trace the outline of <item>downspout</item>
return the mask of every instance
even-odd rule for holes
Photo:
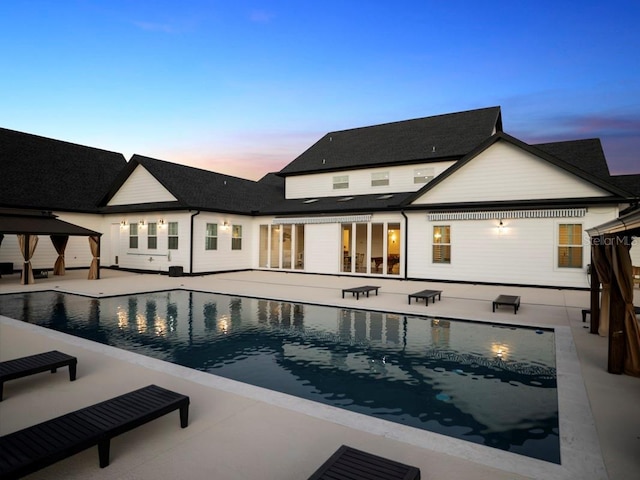
[[[194,241],[194,217],[200,214],[201,213],[198,209],[198,211],[192,214],[190,220],[190,243],[189,274],[192,275],[193,273],[193,263]]]
[[[404,244],[404,252],[405,250],[404,259],[404,280],[408,280],[408,218],[403,210],[400,211],[405,220]]]

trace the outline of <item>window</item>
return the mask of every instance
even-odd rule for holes
[[[371,173],[371,185],[372,187],[379,186],[388,186],[389,184],[389,172],[375,172]]]
[[[178,222],[168,222],[168,249],[173,250],[177,250],[179,245],[178,228]]]
[[[349,176],[347,175],[341,175],[337,176],[333,176],[333,189],[345,189],[349,188]]]
[[[583,251],[582,240],[582,224],[559,224],[559,231],[558,260],[558,267],[563,268],[582,268]]]
[[[157,223],[149,223],[148,226],[148,230],[147,245],[148,249],[153,250],[157,249]]]
[[[214,223],[206,223],[205,246],[205,250],[217,250],[217,229],[218,225]]]
[[[426,184],[434,178],[434,168],[430,167],[424,168],[414,169],[414,184]]]
[[[450,227],[451,226],[446,225],[442,226],[434,226],[433,235],[433,263],[451,263],[451,250]]]
[[[130,230],[129,235],[129,248],[132,249],[137,249],[138,247],[138,224],[136,223],[131,223],[129,227]]]
[[[231,246],[232,250],[241,250],[242,248],[242,226],[240,225],[233,225],[232,230],[232,239]]]

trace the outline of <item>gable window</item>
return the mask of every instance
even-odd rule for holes
[[[129,227],[129,248],[132,249],[137,249],[138,247],[138,224],[136,223],[131,223]]]
[[[337,176],[333,176],[333,189],[345,189],[349,188],[349,176],[347,175],[339,175]]]
[[[233,225],[232,230],[232,239],[231,246],[232,250],[241,250],[242,248],[242,226],[240,225]]]
[[[582,240],[582,224],[559,224],[558,259],[558,268],[582,268],[583,251]]]
[[[426,184],[434,178],[434,168],[430,167],[414,169],[414,184]]]
[[[372,172],[371,175],[371,185],[372,187],[379,186],[388,186],[389,184],[389,172]]]
[[[153,250],[157,249],[157,223],[150,223],[148,224],[148,228],[147,245],[148,249]]]
[[[178,222],[168,222],[168,249],[173,250],[177,250],[179,245],[178,228]]]
[[[433,263],[451,263],[451,248],[450,225],[433,226]]]
[[[217,229],[217,224],[213,223],[207,223],[206,225],[205,248],[205,250],[217,250],[217,242],[218,238]]]

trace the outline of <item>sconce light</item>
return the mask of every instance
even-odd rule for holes
[[[222,228],[223,230],[227,230],[231,227],[230,226],[229,222],[225,221],[224,223],[223,221]]]
[[[145,225],[145,221],[144,220],[141,220],[140,219],[139,224],[141,227]]]
[[[163,219],[159,219],[158,221],[158,225],[162,227],[163,226],[165,225],[165,220]]]
[[[503,223],[501,218],[498,227],[498,233],[501,234],[504,232],[504,225]]]
[[[122,228],[126,227],[127,223],[126,220],[122,219],[124,220],[121,220],[120,225]]]

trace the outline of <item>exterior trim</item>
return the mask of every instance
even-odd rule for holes
[[[359,223],[370,222],[372,215],[370,214],[365,214],[361,215],[339,216],[298,217],[282,218],[273,219],[272,224],[276,225],[295,224],[315,224],[338,223]]]
[[[499,219],[547,218],[557,218],[580,217],[584,217],[586,213],[586,208],[576,208],[572,209],[536,210],[491,211],[457,212],[429,213],[427,216],[429,221],[458,220],[476,220]]]

